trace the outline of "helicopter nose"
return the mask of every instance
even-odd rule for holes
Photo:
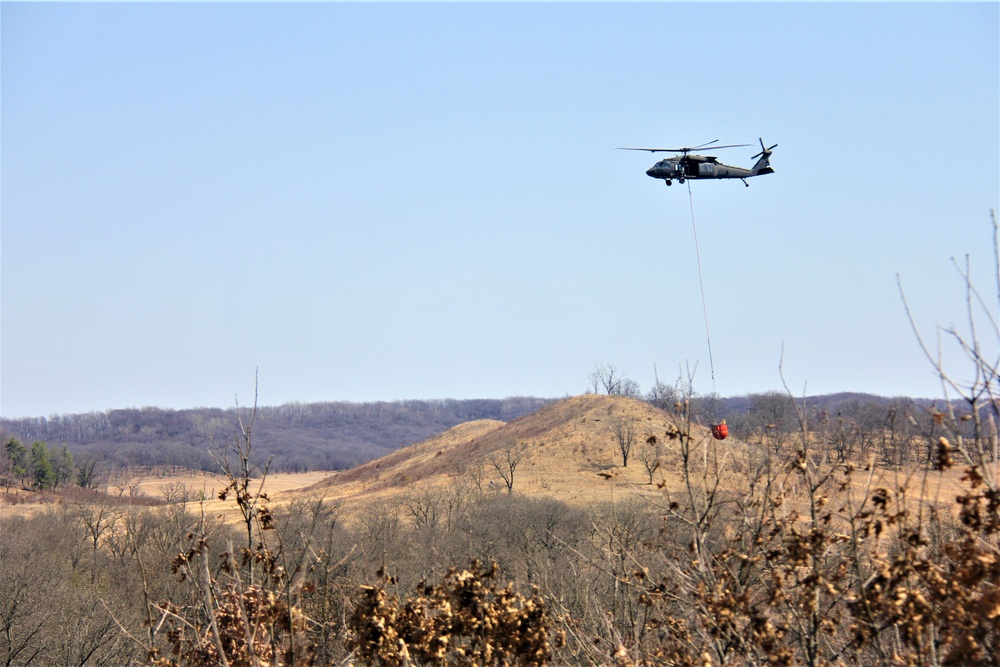
[[[646,172],[647,175],[651,177],[656,177],[656,166],[649,168]]]

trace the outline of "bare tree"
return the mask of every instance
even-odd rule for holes
[[[625,377],[624,373],[611,364],[598,364],[590,377],[590,384],[593,389],[594,393],[604,393],[608,395],[623,396],[637,398],[640,394],[640,388],[638,383]]]
[[[617,447],[622,459],[622,466],[627,467],[630,454],[637,437],[637,423],[635,419],[627,418],[619,418],[612,423],[611,428],[614,442]]]
[[[521,463],[529,458],[530,452],[527,442],[516,444],[512,442],[499,449],[490,453],[486,459],[494,468],[504,481],[509,494],[512,493],[515,472]]]
[[[753,434],[753,439],[757,441],[762,445],[770,446],[775,453],[779,453],[783,450],[791,435],[795,433],[797,424],[795,402],[789,395],[775,391],[772,391],[754,395],[748,413],[748,422]]]
[[[460,484],[470,488],[474,488],[477,497],[481,499],[484,492],[484,484],[486,481],[486,467],[482,459],[476,459],[468,465],[461,464],[458,473],[458,477],[462,480]]]
[[[855,447],[859,440],[858,435],[859,429],[856,422],[849,420],[845,420],[841,415],[831,424],[826,424],[821,434],[824,440],[835,452],[839,462],[845,462],[851,458]]]
[[[0,573],[0,583],[3,589],[3,594],[0,598],[0,665],[7,667],[33,664],[43,651],[47,621],[55,612],[32,603],[37,591],[37,583],[24,576],[15,576],[14,567],[6,567]]]
[[[662,410],[671,410],[678,399],[678,391],[676,387],[664,383],[657,379],[654,386],[646,395],[645,400],[652,405]]]
[[[218,498],[225,501],[232,492],[246,527],[247,546],[237,550],[229,539],[224,554],[213,553],[203,507],[198,526],[187,533],[188,549],[172,559],[171,569],[191,584],[186,606],[170,603],[149,606],[162,617],[157,626],[164,626],[170,654],[181,657],[180,663],[160,659],[158,647],[150,645],[148,651],[154,663],[168,665],[241,665],[254,666],[268,664],[310,665],[315,643],[309,629],[314,626],[303,611],[304,595],[311,589],[306,580],[319,558],[313,546],[315,535],[333,525],[330,520],[337,508],[327,508],[320,499],[290,509],[298,535],[281,535],[263,490],[270,462],[259,468],[253,458],[253,426],[257,411],[257,389],[249,422],[239,419],[240,432],[226,450],[220,447],[213,453],[229,482]],[[265,536],[265,531],[273,531],[270,541]]]
[[[97,501],[75,504],[72,510],[73,514],[83,527],[92,547],[92,560],[91,585],[95,584],[99,568],[99,548],[103,540],[123,515],[124,511],[121,506],[115,505],[106,498],[102,498]]]
[[[650,435],[645,442],[647,446],[640,449],[640,460],[648,475],[648,482],[651,486],[653,482],[653,474],[661,468],[662,445],[655,435]]]
[[[246,554],[252,554],[254,549],[254,532],[255,526],[261,532],[271,526],[272,515],[267,505],[269,498],[263,490],[270,465],[271,459],[261,468],[254,463],[253,454],[253,429],[258,409],[257,401],[258,389],[256,381],[253,407],[248,422],[244,422],[243,417],[239,416],[240,434],[234,435],[226,450],[218,445],[212,455],[222,470],[228,481],[227,486],[218,494],[219,500],[226,500],[230,492],[234,493],[236,502],[241,512],[246,534]],[[254,574],[254,559],[250,558],[249,580],[251,584],[255,583]],[[230,460],[229,454],[235,455],[235,463]]]
[[[990,427],[991,422],[1000,416],[1000,319],[994,313],[972,281],[970,258],[966,255],[964,267],[951,260],[965,287],[967,330],[962,332],[953,324],[948,327],[938,327],[938,342],[935,353],[921,335],[904,293],[901,278],[897,275],[899,290],[907,316],[920,346],[939,378],[945,400],[943,411],[935,416],[935,421],[944,426],[954,440],[959,454],[971,465],[979,466],[990,488],[997,488],[1000,483],[991,467],[982,465],[989,459],[996,461],[1000,448],[995,427]],[[993,308],[1000,308],[1000,231],[994,211],[991,215],[992,222],[996,299]],[[960,374],[946,367],[943,359],[942,338],[950,341],[968,362]],[[956,396],[969,408],[966,414],[957,414],[952,396]],[[971,437],[966,437],[968,432],[963,423],[971,420]]]
[[[401,502],[401,506],[412,518],[417,527],[432,529],[437,527],[444,504],[443,499],[444,493],[437,489],[426,488],[419,491],[415,491],[405,496]]]

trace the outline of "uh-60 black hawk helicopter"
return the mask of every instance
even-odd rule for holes
[[[624,150],[679,153],[679,156],[662,159],[645,172],[648,176],[664,180],[669,187],[674,179],[683,184],[686,179],[741,179],[747,187],[746,178],[773,173],[774,169],[770,166],[769,159],[776,144],[766,148],[760,138],[761,151],[750,159],[759,158],[755,164],[749,169],[727,165],[720,162],[713,156],[691,154],[693,152],[710,146],[713,150],[753,145],[747,144],[712,146],[719,139],[694,147],[673,149],[657,148],[620,148]]]

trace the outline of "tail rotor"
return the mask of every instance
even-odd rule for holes
[[[775,144],[769,147],[765,148],[763,143],[762,138],[759,138],[761,148],[761,152],[751,157],[753,159],[763,156],[767,157],[771,154],[772,150],[778,146],[778,144]]]

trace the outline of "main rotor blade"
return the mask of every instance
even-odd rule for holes
[[[739,147],[752,146],[752,144],[735,144],[737,145],[732,145],[712,146],[711,149],[713,150],[727,148]]]
[[[688,153],[708,146],[708,143],[701,146],[672,149],[662,148],[649,148],[627,147],[619,147],[618,150],[632,150],[654,152],[663,152]],[[710,146],[712,150],[728,148],[749,146],[753,144],[739,144],[735,145]],[[709,142],[710,144],[715,142]]]

